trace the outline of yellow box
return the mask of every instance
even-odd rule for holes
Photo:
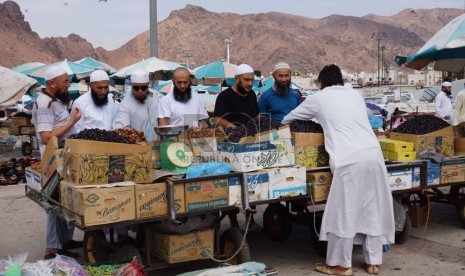
[[[437,152],[445,155],[450,156],[454,154],[454,132],[452,126],[447,127],[437,131],[422,135],[417,135],[407,134],[401,133],[391,132],[390,139],[397,140],[405,141],[414,143],[414,152],[421,152],[427,148],[431,147],[436,149]]]
[[[413,152],[395,152],[384,150],[383,149],[383,154],[385,158],[394,161],[409,161],[416,160],[416,152],[412,151]]]
[[[104,142],[73,139],[67,139],[65,143],[63,161],[63,178],[68,181],[77,185],[87,185],[113,183],[132,181],[136,183],[151,183],[153,179],[152,147],[146,143],[140,144],[128,144]]]
[[[168,205],[166,189],[166,183],[156,183],[152,184],[137,184],[135,187],[136,213],[136,218],[147,218],[151,217],[164,216],[168,215]],[[175,213],[185,213],[184,196],[184,184],[178,184],[174,186],[174,203]]]
[[[71,214],[78,224],[81,224],[80,216],[84,216],[83,226],[100,225],[135,219],[135,203],[134,182],[128,182],[94,186],[77,186],[65,181],[60,181],[60,188],[61,204],[71,209],[80,215]]]
[[[307,190],[309,194],[311,193],[312,198],[313,202],[321,202],[326,201],[329,194],[330,189],[333,175],[332,175],[331,171],[326,171],[324,172],[311,172],[307,173]]]
[[[213,256],[214,248],[214,228],[205,230],[192,232],[184,235],[174,235],[158,233],[155,233],[152,245],[155,254],[158,258],[167,262],[168,263],[176,263],[197,260],[210,258],[208,256]]]
[[[185,198],[186,212],[190,212],[207,210],[211,210],[219,207],[223,207],[228,206],[229,191],[228,182],[228,178],[220,179],[197,182],[189,183],[185,183]]]
[[[378,140],[380,144],[382,150],[385,151],[383,150],[394,152],[412,152],[414,147],[414,144],[410,142],[401,141],[397,140],[383,138],[379,138]]]
[[[296,165],[304,166],[307,168],[324,167],[329,165],[329,156],[325,149],[324,144],[324,137],[323,133],[311,133],[291,132],[293,139],[294,137],[294,142]]]

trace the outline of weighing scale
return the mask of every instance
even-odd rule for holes
[[[155,127],[155,131],[160,137],[160,149],[161,169],[178,173],[187,173],[187,167],[191,165],[193,159],[193,155],[189,147],[186,152],[186,147],[185,143],[179,141],[178,137],[182,133],[188,130],[189,126],[173,126],[169,125],[167,126],[163,126]]]

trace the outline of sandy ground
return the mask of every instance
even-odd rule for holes
[[[465,229],[459,225],[454,206],[442,204],[432,204],[431,213],[431,220],[423,240],[420,238],[424,228],[414,228],[408,241],[402,245],[392,245],[390,253],[384,254],[384,262],[380,275],[465,275]],[[45,226],[46,219],[45,212],[39,206],[24,195],[24,185],[0,186],[0,208],[2,212],[0,216],[0,259],[9,256],[14,256],[25,252],[29,253],[28,261],[34,261],[42,258],[44,248]],[[293,224],[293,232],[291,237],[288,241],[280,243],[269,241],[263,233],[250,233],[247,240],[251,251],[253,260],[264,263],[276,269],[280,275],[303,275],[316,274],[312,268],[315,263],[325,261],[314,251],[310,238],[310,227]],[[171,275],[203,268],[204,266],[190,265],[167,269],[153,275]],[[360,247],[354,249],[353,267],[356,274],[363,275],[367,273],[362,269],[363,259]],[[265,211],[263,207],[258,209],[256,217],[257,222],[261,222],[261,214]],[[77,229],[75,233],[75,239],[82,239],[83,233]],[[228,222],[223,222],[222,229],[228,227]]]

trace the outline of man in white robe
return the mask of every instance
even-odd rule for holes
[[[333,179],[324,214],[320,234],[320,240],[327,240],[328,244],[326,264],[315,264],[315,270],[326,274],[341,275],[352,275],[351,263],[353,244],[363,244],[367,272],[371,274],[377,274],[382,260],[382,245],[394,242],[395,229],[392,196],[388,183],[387,172],[381,149],[367,117],[365,104],[360,94],[351,88],[343,86],[343,81],[340,69],[335,65],[328,65],[323,68],[318,78],[321,84],[322,91],[309,97],[301,104],[283,119],[282,123],[289,123],[295,120],[308,120],[314,118],[318,120],[324,131],[325,147],[330,156],[330,165],[333,175]]]
[[[454,120],[453,115],[454,112],[452,104],[451,85],[451,83],[446,81],[442,83],[442,90],[436,95],[435,102],[435,106],[436,116],[444,120],[450,124],[453,124]]]

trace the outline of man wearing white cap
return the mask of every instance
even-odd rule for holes
[[[446,121],[450,124],[453,124],[454,121],[453,116],[452,98],[451,91],[451,83],[446,81],[442,83],[442,91],[441,91],[436,95],[435,102],[435,106],[436,116]]]
[[[273,87],[269,88],[264,94],[259,97],[258,104],[261,114],[270,114],[272,120],[279,122],[281,122],[286,115],[300,104],[301,100],[298,91],[292,88],[291,87],[291,68],[287,63],[279,62],[274,67],[272,75],[274,79],[274,83]]]
[[[256,94],[252,89],[254,78],[254,70],[248,64],[241,64],[236,69],[235,82],[233,86],[221,92],[217,97],[214,110],[214,114],[217,125],[226,128],[233,128],[245,124],[249,121],[257,117],[259,113]]]
[[[112,123],[116,110],[113,94],[109,93],[109,78],[107,73],[102,70],[95,70],[90,76],[90,90],[74,101],[73,106],[79,108],[82,112],[81,118],[75,125],[76,132],[79,132],[85,129],[89,129],[96,128],[106,130],[112,130]]]
[[[41,93],[37,99],[33,107],[32,114],[36,129],[36,134],[40,147],[41,158],[43,155],[46,145],[51,137],[55,136],[62,141],[75,132],[73,127],[77,121],[81,118],[81,112],[79,108],[74,108],[70,114],[67,108],[70,100],[68,89],[70,85],[66,71],[61,66],[54,66],[47,70],[45,74],[46,88],[45,92]],[[44,259],[54,258],[58,254],[65,255],[76,258],[78,254],[65,250],[75,248],[81,244],[72,240],[74,231],[74,227],[68,228],[66,221],[62,220],[55,214],[47,214],[47,228],[46,247]]]
[[[143,69],[136,69],[132,71],[130,79],[131,80],[132,92],[124,97],[118,109],[113,121],[113,129],[124,128],[131,128],[136,130],[145,132],[148,141],[158,140],[153,128],[158,125],[158,97],[149,90],[149,73]]]

